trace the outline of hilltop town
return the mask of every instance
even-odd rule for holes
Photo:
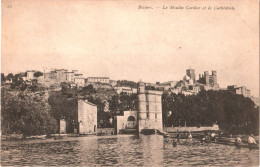
[[[213,70],[210,74],[207,70],[196,79],[196,74],[194,69],[189,68],[183,77],[178,81],[174,81],[150,83],[129,81],[125,80],[113,80],[108,77],[86,77],[76,70],[58,69],[53,69],[49,71],[36,71],[32,70],[21,73],[15,74],[2,75],[2,131],[5,133],[21,133],[26,135],[60,133],[83,134],[103,134],[101,133],[114,134],[127,130],[134,131],[137,129],[158,129],[162,131],[166,129],[171,130],[175,127],[186,126],[194,127],[199,126],[214,126],[213,129],[218,129],[215,125],[222,123],[220,128],[232,131],[236,131],[238,126],[246,131],[248,128],[254,131],[259,122],[253,119],[256,118],[258,107],[257,99],[251,96],[250,90],[243,86],[230,85],[226,88],[220,88],[217,78],[217,72]],[[250,118],[240,118],[235,112],[250,114]],[[226,114],[231,114],[234,119],[240,119],[235,122],[232,120],[224,122],[230,117]],[[26,121],[35,122],[31,125]],[[35,113],[35,111],[40,112],[40,114]],[[12,114],[17,115],[14,118]],[[36,122],[42,122],[40,125]]]
[[[51,71],[45,72],[36,71],[32,70],[16,74],[15,75],[10,73],[6,77],[2,72],[2,84],[11,84],[17,80],[19,80],[19,82],[23,82],[28,85],[33,85],[31,84],[36,83],[45,87],[49,87],[53,86],[59,88],[61,83],[66,83],[70,88],[79,87],[85,87],[91,84],[96,88],[114,89],[119,95],[122,92],[129,94],[137,94],[137,83],[133,81],[120,81],[112,80],[108,77],[84,77],[83,74],[79,73],[78,70],[73,70],[69,71],[66,69],[52,69]],[[254,100],[254,97],[251,96],[251,91],[244,86],[231,85],[226,88],[220,88],[217,79],[217,72],[213,70],[211,74],[207,71],[204,72],[204,74],[199,74],[199,78],[200,79],[196,80],[195,70],[190,68],[186,70],[186,73],[182,79],[178,81],[170,81],[162,83],[158,82],[154,83],[145,83],[145,86],[150,89],[166,91],[169,91],[176,94],[183,94],[186,96],[191,95],[195,95],[202,90],[225,90],[234,92],[236,94],[240,94],[245,97],[249,97],[257,103],[257,100]]]

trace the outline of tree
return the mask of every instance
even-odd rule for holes
[[[145,86],[145,89],[148,90],[155,90],[157,89],[153,86]]]
[[[96,92],[92,84],[87,85],[89,86],[83,87],[83,92],[86,93],[95,93]]]
[[[6,79],[4,74],[2,72],[1,74],[1,83],[5,82]]]
[[[34,77],[39,78],[37,77],[43,76],[43,73],[39,71],[38,71],[34,73]]]
[[[6,80],[12,80],[14,76],[12,73],[10,73],[6,76]]]
[[[126,86],[134,88],[137,88],[137,83],[133,81],[122,80],[118,80],[120,81],[117,81],[117,85],[120,86]]]
[[[50,107],[46,101],[41,97],[35,94],[29,94],[26,92],[21,92],[14,94],[12,94],[6,90],[2,89],[1,100],[2,104],[1,121],[1,126],[3,133],[21,133],[25,135],[35,135],[44,134],[55,133],[57,129],[57,123],[55,119],[51,116],[50,111]]]
[[[77,119],[77,112],[78,108],[77,101],[78,100],[74,93],[69,93],[62,91],[51,91],[48,100],[48,102],[51,107],[50,111],[52,116],[58,121],[61,119],[65,119],[68,125],[67,130],[68,133],[73,133],[74,129],[75,128],[77,127],[77,123],[76,125],[75,122]],[[74,127],[70,126],[69,125],[74,123]]]

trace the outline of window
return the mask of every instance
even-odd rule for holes
[[[157,122],[157,113],[155,113],[155,122]]]

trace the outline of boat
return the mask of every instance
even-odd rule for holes
[[[46,139],[47,135],[38,135],[34,136],[28,136],[24,138],[26,139]]]
[[[36,139],[46,139],[46,136],[48,135],[38,135],[37,134]]]
[[[10,137],[11,140],[19,140],[23,139],[23,135],[21,134],[11,134]]]
[[[121,129],[120,131],[119,129],[119,134],[137,134],[138,132],[138,130],[136,129]]]
[[[64,139],[68,137],[68,135],[66,134],[52,134],[49,136],[54,137],[55,140]]]
[[[255,149],[259,149],[259,145],[258,144],[254,145],[249,145],[246,143],[240,143],[230,142],[230,139],[229,141],[225,140],[220,140],[222,141],[210,141],[211,143],[222,144],[222,145],[235,146],[238,148],[244,148]]]
[[[156,130],[156,133],[163,136],[163,137],[167,138],[171,137],[170,134],[166,133],[167,132],[162,132],[158,130]]]

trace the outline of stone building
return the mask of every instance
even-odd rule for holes
[[[36,71],[32,70],[28,71],[26,71],[23,75],[22,79],[25,81],[30,81],[34,79],[35,79],[34,75]]]
[[[98,83],[96,82],[104,83],[108,83],[109,85],[109,77],[88,77],[87,80],[87,82],[92,83]]]
[[[195,70],[190,68],[191,69],[187,69],[186,71],[186,75],[190,77],[190,78],[193,82],[194,84],[196,81],[196,79]]]
[[[83,78],[74,78],[74,83],[77,85],[75,86],[81,87],[85,86],[86,80],[86,79],[82,77]]]
[[[68,82],[74,82],[74,72],[73,71],[71,72],[66,72],[65,75],[66,76],[65,80]]]
[[[122,116],[117,116],[116,121],[117,119],[117,134],[118,134],[120,130],[126,129],[128,130],[135,129],[139,128],[137,127],[138,125],[138,111],[124,111],[124,115]]]
[[[75,78],[82,78],[83,74],[78,74],[78,71],[76,70],[69,71],[66,69],[53,69],[49,72],[45,72],[44,70],[44,77],[45,79],[49,79],[54,80],[60,82],[74,82]]]
[[[114,88],[117,93],[119,94],[123,92],[123,93],[127,93],[128,95],[135,94],[137,93],[137,89],[135,88],[133,88],[125,86],[115,86]]]
[[[32,71],[34,70],[30,71],[27,71],[26,74],[28,79],[34,79],[35,78],[34,75],[36,71]]]
[[[189,89],[180,90],[182,91],[180,92],[186,96],[195,95],[199,93],[200,91],[200,86],[195,85],[191,85],[187,88]]]
[[[238,85],[230,85],[232,86],[228,86],[227,89],[229,91],[231,91],[235,93],[236,94],[240,94],[244,96],[244,97],[248,97],[251,98],[251,91],[244,86],[238,87],[236,86]]]
[[[194,83],[193,79],[192,79],[187,75],[186,74],[183,78],[183,82],[184,86],[188,87],[189,85],[193,85]]]
[[[214,87],[218,88],[219,86],[217,82],[217,72],[213,70],[212,71],[212,75],[209,75],[208,71],[206,71],[205,70],[204,75],[199,74],[199,82],[206,85],[207,86]]]
[[[96,134],[97,128],[97,105],[91,103],[86,100],[79,100],[78,103],[78,122],[79,128],[78,130],[79,134]]]
[[[131,130],[135,129],[139,131],[139,133],[143,130],[156,129],[161,131],[163,130],[162,115],[162,104],[161,97],[163,92],[162,91],[150,90],[145,90],[145,84],[141,82],[140,81],[139,86],[137,91],[138,95],[138,100],[139,102],[138,111],[124,111],[124,115],[122,116],[118,116],[116,117],[117,123],[117,132],[124,129],[125,130]]]
[[[161,131],[163,130],[162,117],[162,104],[161,99],[162,93],[161,91],[149,90],[145,90],[145,84],[141,82],[139,83],[138,92],[139,105],[138,116],[138,128],[139,132],[140,132],[145,129],[157,129]]]

